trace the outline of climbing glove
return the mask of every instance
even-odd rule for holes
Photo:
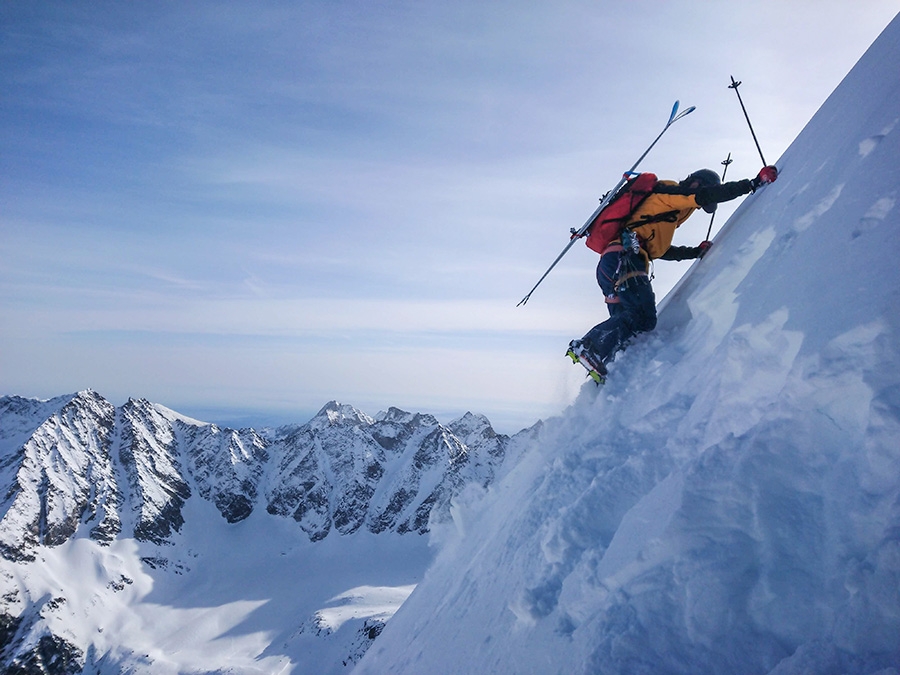
[[[762,185],[772,183],[777,179],[778,171],[774,165],[770,165],[762,168],[757,176],[750,181],[754,191],[755,191]]]

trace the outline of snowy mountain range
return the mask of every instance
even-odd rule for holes
[[[206,523],[210,513],[199,517],[204,528],[235,525],[256,517],[291,523],[294,546],[298,536],[317,544],[330,535],[406,535],[417,540],[436,524],[450,520],[451,499],[469,484],[483,489],[492,483],[508,457],[514,457],[537,429],[510,438],[495,433],[486,418],[469,413],[445,427],[430,415],[412,414],[393,408],[373,419],[350,406],[330,402],[309,423],[262,431],[225,429],[184,417],[160,405],[132,398],[119,408],[91,390],[46,401],[7,396],[0,400],[0,479],[4,494],[0,520],[0,552],[3,558],[1,629],[3,663],[12,672],[77,672],[97,644],[62,617],[78,602],[71,596],[86,593],[94,598],[82,611],[96,619],[110,608],[98,598],[120,593],[139,576],[187,576],[203,552],[184,553],[199,544],[184,533],[189,503],[200,500],[218,512],[217,524]],[[129,561],[146,571],[110,575],[107,569],[87,585],[69,570],[51,594],[36,588],[31,572],[47,559],[48,552],[86,545],[102,558],[128,541],[140,551]],[[320,636],[326,623],[315,613],[296,622],[295,629],[313,626]],[[346,645],[341,661],[359,657],[370,640]],[[363,632],[376,637],[384,621],[365,616]],[[95,667],[100,661],[91,655],[86,662]],[[278,580],[285,585],[289,572]]]

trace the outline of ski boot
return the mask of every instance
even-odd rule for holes
[[[598,386],[604,384],[606,380],[607,371],[603,363],[587,350],[583,345],[581,340],[572,340],[565,355],[572,359],[573,363],[579,363],[588,371],[587,375],[592,378]]]

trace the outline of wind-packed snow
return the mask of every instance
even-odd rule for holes
[[[458,528],[441,532],[446,543],[434,564],[353,673],[641,673],[896,675],[900,670],[900,245],[900,17],[883,33],[779,160],[780,179],[744,201],[704,259],[698,262],[663,304],[657,332],[640,337],[613,365],[607,386],[585,385],[573,407],[546,424],[539,445],[524,456],[513,472],[482,495],[467,493],[453,505]]]

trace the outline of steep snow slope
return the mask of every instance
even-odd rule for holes
[[[461,528],[354,673],[518,673],[897,674],[900,667],[900,210],[896,205],[900,185],[900,17],[882,34],[780,159],[781,178],[741,204],[705,260],[699,261],[664,303],[657,332],[638,339],[614,365],[605,388],[586,385],[573,406],[545,427],[540,447],[527,454],[512,473],[477,502],[455,504]]]

